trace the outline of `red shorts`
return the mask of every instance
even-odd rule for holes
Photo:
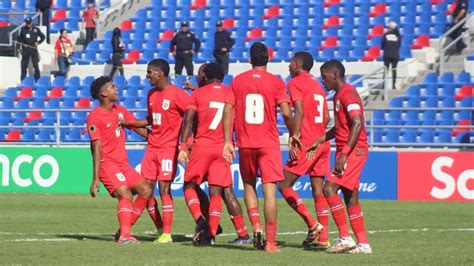
[[[254,180],[258,175],[258,171],[260,168],[261,178],[263,184],[268,183],[273,183],[278,182],[284,180],[282,168],[282,161],[281,152],[279,149],[267,148],[239,148],[239,156],[240,172],[243,179]]]
[[[147,148],[143,157],[141,165],[141,173],[143,177],[147,180],[157,181],[167,181],[172,182],[175,178],[177,163],[177,148],[167,148],[153,149]]]
[[[227,162],[222,155],[222,147],[214,148],[206,147],[196,147],[192,150],[189,161],[186,167],[184,178],[184,182],[191,182],[200,185],[204,182],[207,181],[209,185],[224,187],[232,186],[232,177],[230,169],[230,163]]]
[[[110,195],[121,186],[126,186],[130,188],[134,187],[137,183],[143,181],[144,179],[138,172],[127,163],[120,164],[115,162],[105,161],[106,162],[101,162],[100,166],[99,175],[99,179],[103,184],[109,193]]]
[[[326,176],[330,174],[330,163],[329,159],[330,151],[330,145],[328,141],[322,145],[318,149],[313,160],[308,160],[306,157],[306,150],[305,148],[298,153],[298,160],[288,160],[284,169],[285,170],[296,175],[301,176],[308,174],[311,176]]]
[[[364,148],[355,148],[347,157],[345,170],[341,176],[337,176],[332,174],[329,175],[327,181],[337,184],[345,188],[350,190],[354,190],[359,188],[360,180],[360,176],[366,161],[368,157],[368,149]],[[336,153],[336,161],[339,157],[340,153]]]

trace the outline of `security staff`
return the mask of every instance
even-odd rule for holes
[[[461,22],[466,16],[468,8],[468,1],[466,0],[456,0],[455,3],[456,5],[455,9],[452,14],[452,24],[451,28],[455,26]],[[454,55],[455,53],[459,54],[461,53],[463,49],[467,47],[467,46],[462,39],[462,38],[456,43],[455,48],[452,52]],[[449,36],[452,40],[454,40],[460,36],[462,36],[461,35],[463,31],[464,23],[463,24],[453,31]]]
[[[183,64],[186,68],[187,76],[193,76],[193,55],[199,51],[201,43],[199,39],[193,33],[189,31],[187,22],[181,22],[181,31],[176,34],[172,40],[170,44],[170,50],[175,58],[175,75],[181,75],[183,67]],[[194,50],[193,47],[193,42],[194,44]]]
[[[222,20],[216,23],[217,30],[215,34],[215,42],[213,54],[216,60],[216,63],[220,64],[224,70],[225,75],[229,74],[228,73],[229,63],[229,53],[232,47],[235,43],[235,40],[232,38],[231,33],[224,29]]]
[[[386,70],[388,71],[391,64],[392,70],[392,89],[396,89],[397,67],[398,62],[400,58],[401,36],[396,23],[394,22],[390,22],[388,27],[388,31],[384,34],[381,45],[381,49],[383,50],[383,59]]]
[[[34,26],[30,17],[25,19],[26,26],[22,27],[19,34],[17,38],[17,49],[22,53],[21,66],[21,80],[23,80],[26,76],[28,66],[30,58],[31,58],[35,73],[34,74],[35,80],[38,80],[40,77],[40,72],[38,64],[39,60],[39,54],[37,49],[38,45],[42,43],[45,40],[45,36],[38,27]]]
[[[42,24],[44,27],[45,25],[47,30],[46,35],[46,40],[49,45],[50,41],[50,22],[49,20],[50,8],[52,4],[52,0],[37,0],[36,3],[36,9],[37,11],[42,13]]]

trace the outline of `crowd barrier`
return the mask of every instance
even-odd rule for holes
[[[470,151],[461,152],[427,152],[405,151],[371,151],[363,172],[361,176],[361,182],[359,190],[361,199],[432,201],[453,201],[474,202],[474,152]],[[92,168],[91,153],[89,148],[83,147],[54,148],[26,147],[2,147],[0,152],[1,178],[0,192],[78,193],[89,193],[89,188],[92,178]],[[231,166],[234,184],[234,190],[240,198],[243,194],[243,185],[240,177],[238,157]],[[303,198],[311,198],[311,188],[309,179],[306,175],[295,183],[294,188]],[[184,169],[183,165],[178,165],[176,178],[172,186],[172,195],[177,196],[182,196]],[[139,171],[144,150],[139,149],[128,149],[129,162]],[[282,151],[283,163],[288,159],[288,151]],[[102,188],[100,193],[106,193],[106,189]],[[332,166],[335,158],[331,158]],[[260,182],[258,190],[261,194]]]

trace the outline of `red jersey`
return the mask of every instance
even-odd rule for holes
[[[64,55],[68,56],[71,55],[69,50],[70,50],[73,44],[72,43],[70,39],[64,39],[60,38],[56,41],[55,46],[55,50],[58,55]]]
[[[87,128],[91,141],[101,140],[101,161],[111,161],[119,163],[128,163],[128,159],[125,147],[125,132],[123,128],[118,125],[118,119],[121,118],[134,123],[136,119],[127,109],[119,105],[114,105],[111,111],[109,111],[99,106],[95,107],[90,113],[87,118]]]
[[[170,85],[163,90],[158,90],[156,87],[150,90],[147,97],[148,110],[148,114],[152,119],[152,129],[151,134],[148,135],[148,147],[156,148],[177,147],[179,135],[181,130],[183,116],[187,106],[189,106],[190,100],[190,96],[183,90],[173,85]]]
[[[98,17],[99,13],[98,12],[95,8],[91,8],[91,9],[88,8],[84,10],[82,16],[84,20],[86,25],[84,26],[87,28],[96,28],[96,21],[95,21]]]
[[[191,98],[191,102],[188,108],[196,110],[198,123],[197,124],[197,133],[194,142],[194,146],[223,146],[224,142],[224,137],[222,125],[222,119],[226,96],[230,90],[229,88],[221,84],[214,83],[202,87],[193,92]]]
[[[237,140],[237,146],[241,148],[280,148],[278,129],[276,121],[277,113],[277,108],[280,103],[290,101],[285,89],[285,83],[279,78],[274,75],[262,70],[249,70],[237,76],[231,83],[231,90],[226,99],[226,103],[232,104],[235,108],[235,128]]]
[[[336,131],[336,142],[337,150],[342,149],[346,145],[349,138],[351,126],[351,117],[355,115],[360,115],[362,119],[362,129],[359,137],[356,143],[355,147],[364,148],[364,147],[368,148],[367,140],[367,136],[364,116],[363,105],[360,97],[358,93],[354,87],[347,83],[338,91],[337,91],[333,99],[334,103],[334,112]]]
[[[328,107],[327,106],[326,95],[318,81],[313,78],[310,74],[305,72],[290,80],[288,84],[288,89],[292,102],[302,101],[304,112],[303,119],[300,131],[301,135],[300,139],[305,146],[309,146],[317,139],[326,133],[326,120],[325,113]]]

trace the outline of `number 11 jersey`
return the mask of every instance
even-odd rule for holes
[[[231,84],[231,90],[226,99],[226,103],[232,104],[235,109],[235,129],[238,148],[275,148],[279,149],[280,145],[277,124],[277,108],[280,103],[290,101],[289,97],[286,92],[285,83],[279,78],[272,74],[265,71],[252,69],[241,74],[234,78]]]

